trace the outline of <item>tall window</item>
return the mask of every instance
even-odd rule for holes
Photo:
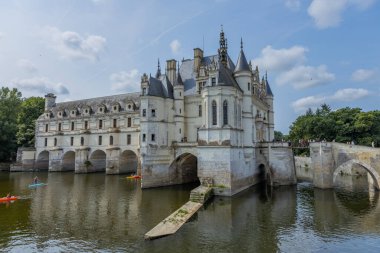
[[[142,95],[144,96],[146,93],[146,88],[142,88]]]
[[[127,136],[127,145],[130,145],[131,143],[131,136],[129,133]]]
[[[146,134],[143,134],[142,137],[142,141],[145,142],[146,140]]]
[[[98,136],[98,145],[102,145],[102,136]]]
[[[57,138],[54,138],[54,146],[57,146]]]
[[[45,127],[45,132],[48,132],[48,124],[46,124]]]
[[[103,125],[102,122],[103,124],[102,120],[99,120],[99,129],[102,129]]]
[[[113,119],[113,128],[116,128],[117,126],[117,119]]]
[[[127,127],[131,127],[131,118],[128,118],[127,121]]]
[[[199,105],[198,108],[198,114],[200,118],[202,115],[202,105]]]
[[[216,78],[213,77],[211,80],[211,85],[214,86],[216,85]]]
[[[88,121],[85,121],[84,124],[84,129],[88,129]]]
[[[151,134],[151,141],[154,142],[155,140],[155,134]]]
[[[63,124],[59,123],[58,126],[58,131],[61,131],[61,125]]]
[[[85,138],[81,137],[81,146],[85,145],[84,144],[84,139]]]
[[[142,114],[143,117],[147,116],[146,115],[146,109],[143,109]]]
[[[47,138],[45,138],[44,141],[44,145],[46,148],[47,144]]]
[[[109,143],[109,145],[113,145],[113,136],[110,136]]]
[[[248,83],[248,91],[250,91],[251,87],[250,83]]]
[[[151,110],[151,115],[152,117],[156,117],[156,110],[154,109]]]
[[[71,137],[70,140],[70,145],[73,146],[74,142],[74,137]]]
[[[217,125],[217,105],[215,100],[213,101],[212,102],[212,125]]]
[[[223,103],[223,125],[227,125],[228,123],[228,104],[226,99]]]
[[[74,130],[74,126],[75,128],[74,122],[71,122],[71,130]]]

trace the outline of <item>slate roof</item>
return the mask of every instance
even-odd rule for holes
[[[266,92],[267,96],[272,96],[273,98],[273,94],[269,84],[267,80],[266,81]]]
[[[237,64],[235,69],[234,72],[246,71],[250,71],[250,68],[245,56],[243,49],[242,48],[238,57]]]

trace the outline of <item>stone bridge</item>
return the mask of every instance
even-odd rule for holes
[[[335,181],[340,172],[347,170],[351,170],[355,167],[360,167],[366,170],[372,178],[374,186],[378,190],[380,190],[380,148],[372,148],[363,146],[353,145],[331,142],[322,142],[318,143],[311,143],[310,146],[311,168],[313,172],[313,182],[314,186],[323,189],[335,187]]]

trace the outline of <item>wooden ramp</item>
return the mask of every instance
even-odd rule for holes
[[[144,238],[147,240],[150,240],[166,236],[173,234],[189,219],[190,219],[193,214],[196,213],[203,204],[191,201],[189,201],[157,225],[151,230],[145,234]]]

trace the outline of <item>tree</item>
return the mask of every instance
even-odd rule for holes
[[[277,141],[282,141],[284,138],[284,136],[282,132],[280,131],[274,131],[274,140]]]
[[[44,111],[44,99],[41,97],[31,97],[24,100],[21,104],[19,113],[17,117],[17,135],[16,133],[17,140],[17,144],[26,147],[33,147],[35,142],[35,124],[36,120]]]
[[[0,161],[10,161],[15,154],[17,149],[16,137],[17,127],[17,117],[22,100],[21,98],[22,94],[16,88],[10,89],[6,87],[2,87],[0,90]]]

